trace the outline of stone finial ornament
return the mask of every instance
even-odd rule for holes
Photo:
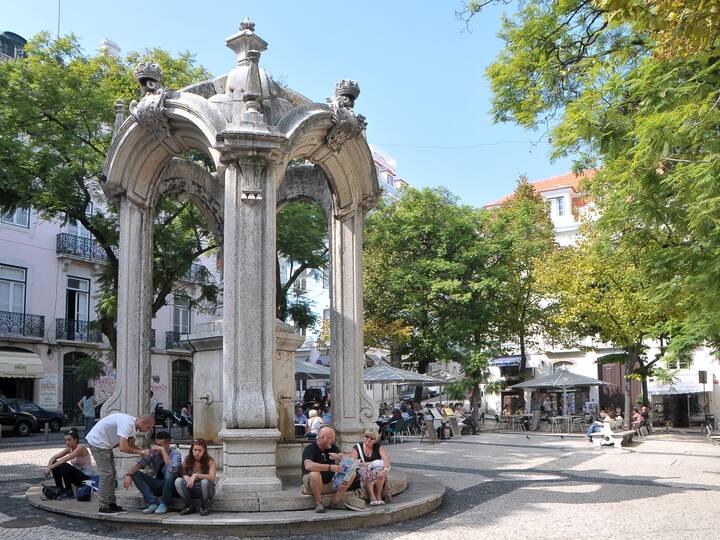
[[[241,31],[248,30],[252,32],[254,32],[255,28],[255,24],[249,16],[246,16],[244,20],[242,21],[240,25],[240,29]]]
[[[334,126],[329,130],[326,141],[332,151],[338,152],[345,142],[363,131],[367,125],[365,117],[361,115],[356,115],[353,109],[356,100],[360,93],[360,89],[359,84],[355,81],[347,79],[343,79],[336,84],[334,98],[329,99],[330,106],[333,112],[333,116]]]
[[[140,86],[144,89],[146,93],[157,93],[162,87],[162,83],[164,78],[162,70],[157,63],[147,62],[142,62],[134,68],[134,74]]]
[[[145,96],[138,102],[133,100],[130,104],[129,110],[134,119],[144,128],[149,131],[154,138],[161,141],[170,136],[171,132],[170,122],[164,113],[165,106],[164,101],[168,91],[162,86],[163,74],[159,64],[148,62],[142,62],[135,67],[134,73],[138,82],[145,92]]]

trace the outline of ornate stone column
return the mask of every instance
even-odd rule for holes
[[[282,489],[276,470],[276,445],[281,433],[277,430],[277,412],[272,385],[272,369],[275,350],[274,265],[275,246],[275,173],[261,157],[242,157],[228,162],[225,177],[224,246],[223,384],[224,428],[219,435],[223,441],[225,477],[221,488],[226,492],[270,491]]]
[[[152,284],[153,210],[131,200],[125,195],[120,195],[120,224],[118,292],[117,339],[117,375],[114,394],[103,404],[101,415],[105,416],[115,412],[122,412],[136,417],[148,412],[151,374],[150,351],[151,305],[153,294]],[[117,453],[120,460],[117,464],[118,472],[122,472],[131,466],[138,458]],[[138,439],[137,444],[142,446],[145,442]]]
[[[366,392],[363,382],[364,358],[363,328],[362,268],[363,220],[364,212],[362,208],[357,208],[340,216],[336,215],[332,217],[331,278],[331,377],[333,419],[343,450],[349,450],[351,446],[361,440],[363,431],[375,423],[376,412],[372,401]]]
[[[137,417],[149,410],[150,372],[150,339],[152,290],[152,278],[153,210],[131,200],[123,194],[120,201],[120,227],[118,289],[117,342],[117,377],[115,391],[102,407],[102,417],[114,412],[123,412]]]

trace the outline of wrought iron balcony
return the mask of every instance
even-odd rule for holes
[[[43,338],[44,334],[44,325],[45,317],[38,315],[0,311],[0,335],[19,336]]]
[[[104,250],[94,239],[67,233],[57,233],[56,252],[59,254],[65,254],[92,261],[107,262],[107,255]]]
[[[183,350],[187,348],[182,342],[182,340],[187,338],[188,334],[183,334],[177,331],[166,331],[166,339],[165,350]]]
[[[95,321],[90,322],[65,319],[56,319],[56,339],[79,341],[93,343],[102,343],[102,332],[94,325]]]
[[[202,283],[207,284],[212,281],[212,275],[208,269],[204,265],[192,263],[188,270],[181,279],[183,281],[193,283]]]

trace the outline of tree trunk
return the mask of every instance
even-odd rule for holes
[[[642,391],[643,405],[648,406],[649,406],[648,391],[648,383],[647,378],[648,374],[645,370],[642,375]]]
[[[632,379],[628,377],[634,370],[639,357],[639,351],[634,347],[627,349],[628,357],[626,361],[625,371],[624,392],[625,403],[623,420],[626,428],[629,428],[633,404],[632,401]]]
[[[520,349],[520,355],[521,357],[520,362],[520,366],[519,377],[521,381],[524,381],[524,375],[527,363],[526,355],[525,340],[524,332],[521,332],[519,337]]]
[[[471,409],[471,413],[473,421],[473,425],[479,427],[479,396],[480,392],[478,383],[473,386],[473,387],[470,399]]]

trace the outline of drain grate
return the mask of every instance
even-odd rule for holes
[[[46,519],[38,517],[30,517],[28,518],[19,518],[13,519],[0,523],[0,527],[13,529],[32,528],[46,525],[50,522]]]

